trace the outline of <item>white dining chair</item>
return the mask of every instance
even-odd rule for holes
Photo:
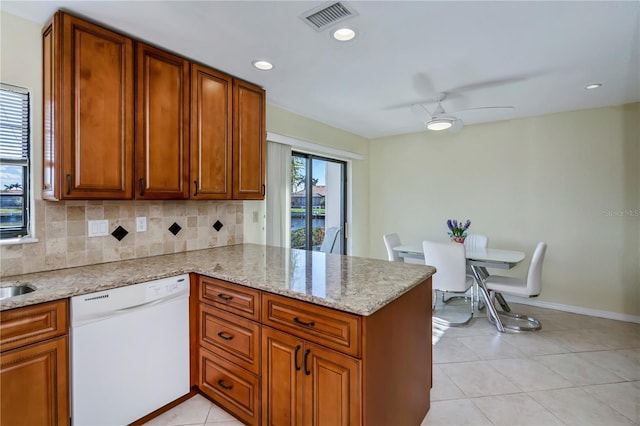
[[[387,252],[389,262],[390,261],[403,261],[403,259],[399,256],[398,252],[394,251],[393,248],[401,245],[401,241],[397,233],[391,233],[389,234],[384,234],[383,239]]]
[[[488,245],[488,237],[484,235],[476,234],[469,234],[465,239],[464,244],[465,248],[486,248]]]
[[[324,238],[320,248],[320,252],[331,253],[337,253],[338,251],[339,245],[336,244],[338,236],[341,232],[341,228],[337,227],[331,227],[326,230]]]
[[[488,238],[486,235],[476,234],[469,234],[465,239],[464,243],[465,249],[472,249],[487,248],[488,244]],[[473,294],[478,303],[478,310],[482,310],[484,308],[484,304],[480,299],[479,291],[476,283]],[[467,276],[475,280],[475,278],[471,268],[468,264],[466,267],[466,272]],[[443,294],[443,301],[446,303],[454,298],[445,299]]]
[[[466,294],[473,285],[474,280],[466,276],[466,262],[464,246],[462,244],[451,242],[441,243],[443,242],[423,241],[423,248],[425,259],[425,264],[436,267],[436,272],[432,277],[432,286],[435,294],[433,308],[435,310],[437,298],[437,292]],[[469,296],[470,304],[470,314],[468,318],[461,322],[452,322],[439,317],[433,319],[449,326],[460,326],[468,324],[474,316],[474,310],[473,297]]]
[[[497,294],[506,294],[521,297],[529,298],[538,296],[541,292],[541,280],[542,268],[547,246],[546,242],[539,242],[533,254],[528,271],[526,280],[519,278],[497,275],[490,275],[485,278],[484,282],[492,298]],[[504,327],[518,331],[535,331],[541,329],[541,325],[540,321],[534,318],[515,313],[502,311],[498,314],[514,318],[518,322],[529,322],[528,326],[504,324]]]

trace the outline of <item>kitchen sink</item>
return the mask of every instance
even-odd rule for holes
[[[29,286],[25,285],[17,285],[19,286],[0,287],[0,300],[12,297],[29,293],[34,291],[35,289]]]

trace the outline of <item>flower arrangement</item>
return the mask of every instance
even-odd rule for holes
[[[456,219],[452,219],[447,220],[447,225],[449,230],[448,235],[450,236],[451,240],[456,242],[463,243],[467,235],[466,230],[472,225],[470,219],[463,223],[462,221],[458,222]]]

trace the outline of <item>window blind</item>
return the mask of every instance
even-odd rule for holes
[[[0,161],[27,165],[29,158],[29,94],[23,89],[3,84],[0,87]]]

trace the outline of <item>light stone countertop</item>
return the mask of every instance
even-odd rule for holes
[[[27,285],[34,287],[36,291],[0,301],[0,311],[31,305],[187,273],[195,273],[219,279],[360,315],[369,315],[391,302],[429,277],[436,271],[434,267],[381,260],[250,244],[242,244],[209,249],[43,272],[3,277],[0,286]]]

